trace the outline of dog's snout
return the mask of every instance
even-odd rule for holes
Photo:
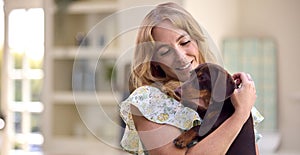
[[[177,96],[181,97],[182,96],[181,93],[182,95],[182,91],[181,87],[177,87],[174,91]]]
[[[232,75],[228,74],[227,81],[227,86],[228,84],[227,88],[229,88],[229,93],[232,94],[235,88],[236,90],[237,86],[235,82],[231,76]]]

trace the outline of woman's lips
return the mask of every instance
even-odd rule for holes
[[[177,69],[175,70],[184,70],[190,67],[191,66],[193,61],[187,63],[183,66],[175,68]]]

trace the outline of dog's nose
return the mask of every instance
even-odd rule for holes
[[[174,91],[177,96],[181,97],[182,91],[181,87],[177,87]]]

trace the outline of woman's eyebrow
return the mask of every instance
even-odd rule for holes
[[[181,34],[176,40],[176,42],[179,42],[181,38],[182,39],[184,37],[188,36],[188,34]]]
[[[164,47],[169,47],[169,45],[167,44],[160,44],[156,46],[156,50],[158,50]]]
[[[157,50],[163,47],[169,47],[169,45],[167,44],[165,44],[161,42],[157,43],[156,44],[156,48],[155,46],[156,50]],[[189,36],[189,34],[185,33],[181,34],[180,35],[176,40],[176,42],[178,42],[183,38],[187,36]]]

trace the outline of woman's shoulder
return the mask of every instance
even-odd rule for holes
[[[122,104],[128,104],[133,105],[139,109],[139,110],[148,109],[158,109],[177,106],[181,103],[164,93],[159,89],[153,86],[141,86],[133,91],[126,100],[124,100]]]
[[[162,110],[166,110],[166,108],[170,108],[170,109],[180,106],[180,102],[176,101],[175,99],[170,97],[161,91],[157,88],[153,86],[141,86],[133,91],[129,97],[124,101],[125,103],[133,105],[139,109],[142,113],[149,113]]]
[[[134,106],[147,118],[152,118],[160,111],[164,111],[165,108],[169,107],[173,107],[172,105],[176,104],[180,104],[173,99],[169,97],[165,94],[161,92],[158,88],[151,86],[141,86],[136,89],[131,93],[127,99],[120,103],[121,112],[130,113],[131,109],[130,106]]]
[[[170,97],[162,92],[158,88],[151,86],[143,86],[136,89],[122,104],[126,105],[128,111],[130,111],[130,106],[132,105],[136,107],[141,113],[145,118],[153,122],[161,124],[168,124],[176,126],[182,129],[186,129],[191,127],[194,120],[200,120],[200,119],[195,111],[187,107],[185,107],[179,102],[173,98]]]
[[[145,95],[143,96],[147,95],[150,95],[155,93],[156,94],[164,94],[160,91],[161,90],[156,87],[148,85],[144,85],[146,86],[142,86],[137,88],[132,92],[130,96],[136,96]]]

